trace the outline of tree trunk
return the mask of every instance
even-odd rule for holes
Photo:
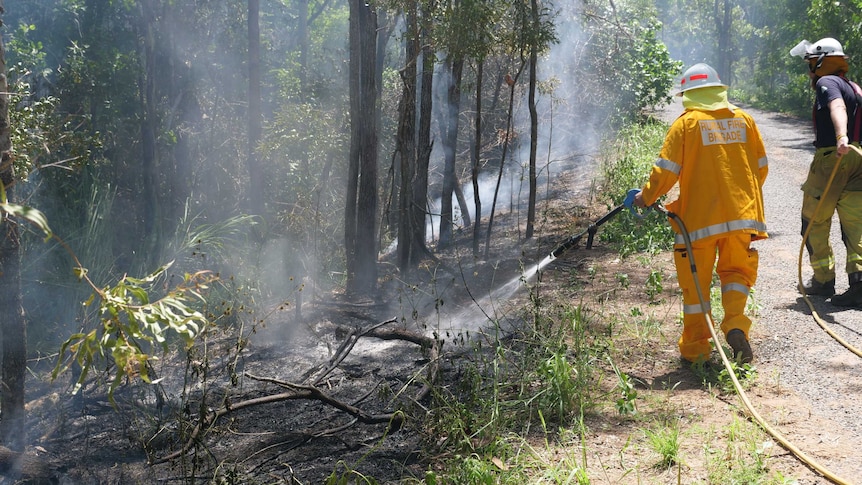
[[[463,222],[464,227],[468,227],[472,225],[471,218],[469,208],[460,183],[460,176],[458,179],[457,177],[453,186],[455,195],[458,202],[461,211],[461,215]]]
[[[346,286],[349,294],[358,285],[356,281],[357,267],[357,228],[358,210],[357,203],[358,185],[360,169],[359,126],[361,122],[360,113],[360,68],[361,64],[360,27],[357,0],[350,0],[349,37],[349,95],[350,141],[348,160],[347,183],[345,198],[344,230],[346,266]]]
[[[464,60],[462,56],[458,55],[448,63],[451,79],[448,91],[447,113],[445,127],[445,135],[443,143],[444,157],[444,166],[441,201],[441,211],[438,247],[442,249],[448,247],[452,240],[453,212],[453,204],[452,197],[458,183],[456,175],[456,159],[461,87]]]
[[[503,147],[500,162],[497,180],[493,197],[486,234],[486,238],[484,254],[484,258],[487,259],[490,253],[490,244],[495,210],[503,173],[504,171],[512,129],[511,130],[513,112],[514,100],[515,83],[523,71],[523,57],[522,62],[514,79],[507,77],[506,79],[509,86],[509,100],[507,112],[506,126],[503,143]]]
[[[350,0],[350,55],[349,74],[351,138],[347,193],[345,211],[345,249],[347,260],[347,277],[346,288],[349,295],[360,297],[372,296],[377,290],[377,247],[375,233],[375,222],[377,218],[377,132],[375,112],[377,101],[377,91],[375,81],[376,38],[377,20],[375,12],[362,0]]]
[[[384,188],[387,194],[381,212],[382,219],[379,226],[379,241],[383,240],[385,234],[397,234],[397,218],[392,210],[392,201],[397,200],[398,188],[398,176],[393,157],[389,168]],[[385,8],[378,8],[378,25],[375,72],[375,80],[378,91],[378,97],[383,83],[383,72],[385,65],[386,47],[397,22],[390,18]],[[382,104],[378,102],[375,114],[375,123],[378,128],[382,126],[383,110]]]
[[[260,165],[257,148],[262,136],[260,44],[259,9],[259,0],[248,0],[248,74],[249,78],[248,93],[248,131],[247,164],[249,175],[249,204],[251,213],[260,215],[264,215],[263,186],[263,176]],[[307,19],[300,19],[300,23],[304,23]]]
[[[416,253],[415,236],[416,222],[412,218],[415,213],[412,206],[415,200],[413,193],[413,181],[416,176],[417,162],[417,154],[415,138],[417,58],[419,53],[417,37],[417,8],[415,2],[411,2],[406,11],[407,21],[405,40],[406,65],[401,74],[403,87],[401,99],[399,103],[399,122],[397,140],[398,148],[401,158],[401,178],[398,211],[398,229],[397,260],[399,269],[404,273],[418,263],[419,257]]]
[[[143,77],[140,82],[140,100],[144,110],[141,122],[141,139],[143,175],[142,180],[143,202],[143,239],[146,243],[144,264],[148,267],[155,263],[158,256],[158,244],[161,233],[160,223],[161,207],[158,195],[159,179],[160,181],[156,145],[156,103],[155,84],[157,77],[154,30],[155,14],[152,0],[141,1],[141,30],[143,45],[144,68],[142,72]]]
[[[360,173],[358,205],[359,214],[358,225],[357,252],[360,257],[358,281],[361,285],[364,295],[370,295],[377,291],[377,260],[378,252],[375,222],[377,218],[377,177],[377,165],[378,129],[375,120],[378,92],[375,81],[377,20],[376,13],[372,6],[363,1],[360,10],[361,25],[362,65],[360,80],[361,88],[359,92],[361,101],[360,148]]]
[[[297,35],[299,38],[299,71],[300,95],[304,98],[307,87],[307,75],[309,44],[308,30],[309,0],[298,0],[297,5],[299,23],[298,24]]]
[[[732,80],[732,44],[732,4],[731,0],[714,0],[714,16],[717,29],[717,57],[718,63],[716,69],[723,83],[729,85]]]
[[[2,414],[0,421],[0,441],[12,450],[21,451],[26,444],[24,423],[27,414],[24,408],[27,345],[26,336],[26,323],[24,318],[20,278],[20,246],[18,224],[4,213],[1,224],[0,243],[0,306],[3,310],[3,316],[0,322],[0,336],[2,343],[2,390],[0,394],[0,407]],[[6,188],[8,200],[14,199],[12,185],[14,180],[12,151],[9,118],[9,103],[5,56],[5,45],[0,37],[0,180]],[[3,10],[3,0],[0,0],[0,14]]]
[[[481,157],[482,127],[481,119],[482,113],[482,86],[484,70],[484,61],[480,59],[477,66],[476,93],[476,108],[474,124],[474,143],[472,155],[472,165],[471,178],[474,191],[474,201],[475,209],[474,213],[473,238],[473,245],[472,250],[474,258],[479,258],[479,244],[481,236],[481,203],[479,185],[478,179],[481,166]]]
[[[20,244],[17,221],[4,214],[2,222],[2,238],[0,244],[0,308],[4,309],[0,330],[2,334],[2,393],[0,393],[0,402],[3,412],[0,422],[0,441],[10,448],[19,451],[23,450],[25,443],[24,423],[26,416],[24,405],[27,342],[20,281]],[[8,150],[3,150],[3,172],[4,186],[7,178],[6,171],[11,172],[11,161]],[[7,196],[11,196],[14,189],[7,189]]]
[[[430,158],[432,149],[431,136],[432,103],[433,87],[434,54],[431,48],[430,29],[430,13],[426,10],[422,13],[423,25],[421,37],[422,43],[422,69],[420,99],[419,126],[417,144],[417,162],[412,193],[413,200],[412,206],[412,237],[415,249],[412,253],[419,257],[427,251],[428,188]],[[418,257],[413,263],[418,265]]]
[[[168,220],[177,222],[182,217],[192,192],[193,167],[195,158],[194,148],[197,138],[193,135],[202,131],[201,122],[203,115],[197,97],[198,78],[196,69],[193,69],[191,59],[184,53],[182,58],[175,55],[168,56],[170,64],[166,76],[169,80],[167,96],[176,112],[169,114],[169,119],[177,121],[166,128],[176,133],[176,144],[169,150],[170,162],[170,170],[165,173],[170,195],[166,198],[167,202]],[[168,34],[168,46],[174,46],[177,40],[177,28],[188,13],[182,9],[173,11]]]
[[[537,181],[536,159],[537,155],[538,119],[536,104],[536,90],[537,56],[538,46],[533,42],[530,48],[530,61],[528,102],[530,117],[530,142],[529,165],[529,185],[527,222],[525,234],[526,240],[533,237],[536,215]],[[539,14],[536,0],[531,0],[531,12],[534,29],[539,30]]]

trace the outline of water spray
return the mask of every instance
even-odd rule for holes
[[[542,270],[564,252],[577,246],[583,237],[587,236],[586,248],[591,249],[597,228],[622,211],[624,207],[629,207],[636,216],[641,217],[631,206],[629,199],[633,200],[634,194],[632,193],[626,198],[626,202],[615,207],[609,212],[591,224],[582,233],[571,236],[555,248],[551,253],[536,264],[523,270],[521,274],[513,278],[505,284],[494,290],[484,298],[476,302],[479,310],[487,317],[493,310],[493,301],[506,300],[519,289],[526,282],[532,281]],[[468,310],[463,311],[454,318],[455,321],[465,321],[482,319],[470,314],[477,309],[471,306]]]

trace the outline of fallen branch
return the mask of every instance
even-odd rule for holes
[[[274,383],[290,388],[290,392],[279,393],[246,400],[234,403],[227,402],[224,407],[214,411],[204,418],[196,425],[188,439],[181,449],[167,456],[149,463],[155,465],[173,460],[185,454],[191,447],[200,434],[202,430],[208,428],[220,418],[232,412],[259,405],[292,400],[307,399],[320,401],[356,417],[358,421],[368,424],[391,422],[394,428],[400,427],[404,417],[397,413],[369,414],[358,408],[335,399],[314,386],[300,385],[268,378],[259,377],[246,373],[247,377],[260,381]]]
[[[429,353],[429,364],[426,382],[414,398],[415,401],[421,401],[430,393],[432,386],[436,381],[439,370],[439,363],[442,341],[401,329],[385,330],[375,328],[365,334],[365,335],[383,340],[404,340],[418,345]]]
[[[393,318],[376,324],[370,328],[363,331],[356,329],[352,329],[348,334],[331,359],[326,369],[317,376],[312,382],[313,386],[321,383],[326,376],[331,372],[349,355],[359,338],[380,327],[387,324],[396,322],[396,318]],[[302,377],[301,381],[303,382],[316,372],[316,369],[311,369]]]
[[[193,445],[203,430],[208,428],[220,418],[234,411],[259,405],[299,399],[316,400],[353,416],[355,420],[367,424],[389,423],[390,428],[397,429],[403,424],[404,414],[398,411],[379,414],[369,414],[359,407],[337,400],[316,386],[349,355],[359,338],[365,336],[386,340],[401,340],[416,344],[429,353],[429,362],[426,381],[413,400],[420,401],[430,393],[431,387],[436,380],[439,369],[439,359],[442,341],[401,329],[381,330],[382,326],[397,320],[391,319],[361,331],[351,331],[334,355],[325,370],[315,380],[313,384],[302,384],[266,377],[257,376],[247,373],[243,374],[253,380],[275,384],[289,391],[231,403],[229,401],[222,407],[201,418],[181,449],[164,457],[151,462],[151,466],[171,461],[184,455]],[[306,437],[323,435],[327,432],[312,435],[305,434]]]
[[[362,409],[335,399],[315,386],[298,384],[271,378],[256,376],[246,373],[245,375],[254,380],[271,383],[290,389],[292,391],[252,399],[229,405],[229,410],[236,410],[260,404],[287,400],[300,399],[316,400],[352,415],[365,424],[374,424],[392,421],[396,413],[387,413],[375,415],[366,413]]]

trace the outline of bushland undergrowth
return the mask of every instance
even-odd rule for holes
[[[726,371],[719,365],[688,366],[674,358],[682,308],[672,263],[666,256],[672,241],[670,226],[653,210],[636,216],[619,216],[601,228],[598,239],[608,249],[599,256],[576,261],[573,266],[553,269],[529,287],[529,297],[522,308],[523,327],[504,338],[466,343],[453,382],[436,387],[429,414],[422,425],[427,453],[432,459],[424,476],[407,479],[407,483],[507,484],[712,483],[795,483],[769,468],[768,440],[759,428],[738,416],[724,403],[733,399],[734,388]],[[592,205],[611,208],[619,203],[629,188],[641,187],[659,150],[667,126],[661,122],[628,127],[616,140],[621,140],[603,162],[602,182]],[[731,433],[727,433],[698,420],[679,397],[682,380],[667,379],[648,385],[635,374],[648,366],[656,369],[660,360],[670,360],[669,373],[685,375],[696,391],[732,417]],[[755,366],[734,366],[737,377],[747,386],[757,377]],[[716,299],[711,307],[722,308]]]
[[[769,441],[757,427],[733,413],[731,379],[720,366],[689,367],[677,360],[676,347],[681,308],[672,262],[666,255],[672,240],[668,224],[652,210],[636,216],[625,212],[601,227],[595,249],[568,253],[524,285],[520,304],[505,320],[521,322],[513,332],[503,330],[503,322],[490,322],[492,328],[480,337],[458,339],[448,347],[447,374],[432,386],[431,400],[418,403],[407,419],[409,432],[421,434],[420,472],[402,478],[399,483],[449,484],[794,483],[770,469]],[[268,315],[247,314],[254,298],[244,281],[226,277],[214,286],[204,313],[211,323],[194,346],[188,350],[182,387],[156,397],[174,396],[164,409],[183,410],[166,416],[134,415],[137,430],[130,438],[154,458],[178,436],[182,442],[192,433],[194,415],[202,416],[242,386],[241,354],[252,332],[262,329]],[[665,125],[651,123],[626,129],[602,162],[603,171],[586,213],[598,213],[619,203],[629,188],[642,186],[664,135]],[[199,440],[200,453],[172,464],[187,483],[213,476],[212,483],[260,483],[240,463],[216,462],[215,441]],[[337,460],[327,484],[382,484],[384,480],[360,471],[363,460],[390,437],[389,428],[359,461]],[[735,368],[738,378],[747,384],[757,378],[756,369],[748,365]],[[154,397],[143,391],[137,399],[149,403]],[[593,217],[586,216],[574,224],[583,228]],[[706,418],[713,413],[727,417],[717,422]],[[685,393],[696,393],[699,409]]]

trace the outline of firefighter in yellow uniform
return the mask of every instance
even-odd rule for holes
[[[642,207],[652,206],[678,182],[679,196],[665,207],[681,218],[689,234],[693,254],[688,254],[680,227],[671,220],[675,232],[674,257],[679,284],[683,294],[683,331],[678,343],[682,357],[692,363],[709,360],[712,350],[705,312],[709,311],[709,301],[699,301],[689,257],[693,259],[703,296],[708,300],[714,268],[720,278],[724,316],[721,329],[737,360],[744,363],[752,362],[753,354],[749,341],[751,321],[745,314],[748,296],[756,280],[759,260],[757,250],[749,246],[752,241],[767,238],[762,190],[768,171],[767,157],[759,130],[750,115],[727,101],[727,85],[722,84],[716,71],[702,62],[691,67],[682,75],[680,92],[685,110],[672,124],[665,138],[659,158],[651,170],[649,181],[634,197],[633,204]]]

